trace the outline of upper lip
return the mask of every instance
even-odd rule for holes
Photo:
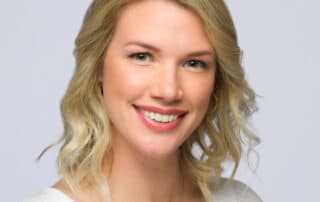
[[[134,105],[134,107],[147,111],[155,112],[157,113],[169,115],[178,115],[178,116],[186,114],[187,112],[186,110],[171,108],[166,109],[154,106],[144,105]]]

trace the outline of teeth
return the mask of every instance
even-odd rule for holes
[[[165,123],[174,121],[178,119],[178,115],[166,115],[154,112],[147,111],[143,110],[140,111],[148,118],[159,122],[165,122]]]

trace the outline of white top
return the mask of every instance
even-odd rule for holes
[[[48,188],[38,193],[33,195],[32,197],[28,198],[22,202],[75,202],[66,195],[62,192],[54,188]]]
[[[243,183],[239,181],[235,180],[228,180],[224,178],[223,177],[218,185],[210,184],[209,183],[209,188],[210,188],[212,192],[213,202],[262,202],[262,200],[250,187]]]
[[[210,189],[212,190],[213,196],[213,202],[263,202],[256,193],[246,185],[236,180],[228,181],[224,179],[218,186],[210,185]],[[22,202],[75,202],[67,196],[62,192],[56,189],[52,188],[47,188]]]

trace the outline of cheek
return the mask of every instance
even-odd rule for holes
[[[210,98],[213,92],[214,84],[214,77],[206,77],[204,78],[194,79],[193,82],[189,82],[192,80],[188,79],[190,80],[185,84],[185,90],[186,96],[192,104],[199,112],[204,113],[206,112],[208,104],[209,104]]]
[[[129,100],[139,96],[143,93],[146,86],[146,80],[144,75],[138,72],[127,63],[120,58],[114,58],[113,60],[109,60],[104,63],[103,79],[104,91],[105,91],[104,96],[107,103],[115,101],[121,101],[118,99],[125,100]]]

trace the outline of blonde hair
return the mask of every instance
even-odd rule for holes
[[[182,6],[195,12],[202,20],[210,42],[215,50],[217,61],[217,71],[215,89],[206,116],[198,128],[183,144],[180,149],[182,156],[182,161],[192,173],[207,202],[212,200],[207,179],[212,175],[219,176],[223,170],[222,163],[231,157],[234,164],[233,177],[237,169],[242,153],[242,145],[244,141],[252,145],[260,141],[247,127],[247,120],[256,109],[255,94],[246,81],[243,69],[241,65],[241,52],[238,45],[236,31],[230,14],[223,0],[171,0]],[[61,104],[61,109],[64,126],[64,133],[58,142],[63,142],[57,161],[60,173],[71,190],[88,187],[93,188],[100,188],[104,185],[102,168],[106,155],[111,152],[112,138],[109,121],[103,105],[101,87],[98,80],[101,69],[104,54],[112,37],[118,19],[124,6],[136,1],[132,0],[93,0],[85,16],[83,24],[76,40],[74,53],[76,60],[76,69]],[[191,151],[194,144],[198,144],[203,152],[202,158],[196,158]]]

